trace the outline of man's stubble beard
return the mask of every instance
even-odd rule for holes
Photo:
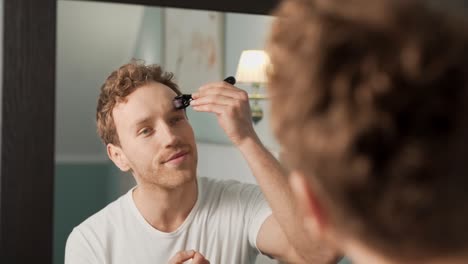
[[[144,175],[143,178],[144,181],[160,188],[167,189],[174,189],[194,180],[196,177],[197,162],[198,160],[196,156],[195,157],[191,156],[191,161],[181,168],[175,168],[167,167],[163,164],[158,164],[153,161],[151,170]]]

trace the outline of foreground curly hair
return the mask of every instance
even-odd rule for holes
[[[440,10],[427,6],[423,1],[377,0],[285,0],[275,12],[278,17],[274,23],[267,48],[273,65],[268,79],[272,106],[272,125],[276,136],[283,147],[290,167],[303,172],[316,187],[319,197],[337,228],[364,241],[384,254],[395,256],[420,257],[465,254],[468,247],[468,139],[468,28],[466,22]]]
[[[181,94],[177,84],[173,80],[173,74],[165,71],[158,65],[145,65],[143,61],[133,60],[131,62],[122,66],[118,69],[112,72],[101,87],[101,92],[98,99],[96,116],[97,124],[97,131],[102,140],[106,145],[110,143],[116,145],[120,145],[120,144],[113,117],[112,112],[117,103],[121,102],[125,102],[127,96],[131,94],[134,90],[151,82],[155,82],[163,84],[175,91],[177,95]]]

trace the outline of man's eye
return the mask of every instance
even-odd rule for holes
[[[138,134],[141,135],[142,135],[146,136],[151,134],[153,130],[150,128],[144,128],[140,130]]]

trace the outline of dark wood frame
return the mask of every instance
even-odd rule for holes
[[[52,264],[54,161],[55,85],[56,37],[56,16],[57,4],[56,0],[4,0],[3,28],[3,71],[1,108],[0,197],[0,263],[43,263]],[[215,0],[116,0],[114,1],[100,1],[200,9],[261,14],[268,14],[276,4],[277,0],[252,1],[248,0],[223,1]]]
[[[211,10],[227,12],[249,13],[254,14],[269,14],[279,0],[262,0],[258,1],[238,0],[228,0],[230,1],[222,0],[85,0],[83,1],[103,2],[126,3],[133,4],[146,5],[159,6],[174,7],[194,9]]]

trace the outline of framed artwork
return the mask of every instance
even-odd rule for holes
[[[183,93],[190,93],[194,92],[202,85],[208,82],[218,81],[223,79],[224,53],[224,31],[224,14],[221,12],[194,10],[171,8],[165,8],[163,12],[164,22],[164,53],[163,57],[166,70],[173,72],[179,86]]]

